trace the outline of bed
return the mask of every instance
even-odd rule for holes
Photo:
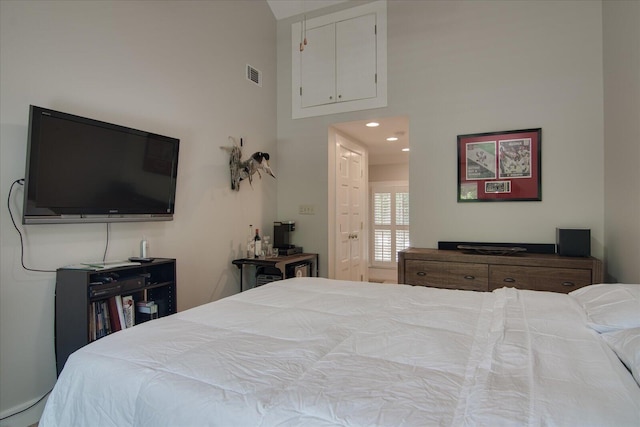
[[[75,352],[68,360],[47,403],[39,427],[60,426],[536,426],[640,426],[640,387],[633,375],[633,356],[640,352],[636,335],[620,337],[620,333],[640,328],[640,295],[632,285],[591,285],[571,295],[503,288],[489,293],[311,278],[292,278],[270,284],[109,335]]]

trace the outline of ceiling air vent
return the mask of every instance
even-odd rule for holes
[[[247,64],[246,69],[246,76],[248,80],[252,82],[261,87],[262,83],[261,72],[253,67]]]

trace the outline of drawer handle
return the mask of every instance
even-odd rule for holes
[[[508,277],[503,280],[503,281],[509,283],[517,282],[516,281],[516,279]]]
[[[562,286],[575,286],[575,283],[568,281],[566,281],[562,283]]]
[[[464,276],[464,279],[470,280],[474,280],[475,278],[475,276],[471,275],[468,275]]]
[[[419,276],[426,276],[426,272],[421,271],[419,272],[415,273]]]

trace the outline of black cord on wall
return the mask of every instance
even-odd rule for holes
[[[11,208],[10,202],[14,187],[16,184],[20,185],[24,185],[24,179],[17,179],[11,185],[7,200],[7,207],[12,223],[20,238],[21,256],[20,256],[22,268],[28,271],[38,272],[55,273],[56,270],[36,269],[27,267],[24,262],[24,241],[23,236],[15,221]],[[34,403],[26,408],[1,418],[0,421],[4,420],[26,411],[38,405],[53,389],[50,389]],[[106,243],[102,261],[105,262],[109,244],[110,223],[106,223],[107,227],[106,234]]]
[[[29,271],[40,272],[55,272],[55,270],[32,269],[25,266],[24,259],[24,250],[23,237],[21,232],[17,226],[12,213],[10,205],[11,196],[13,189],[16,184],[24,185],[24,179],[18,179],[12,183],[8,196],[7,203],[7,207],[13,225],[17,232],[20,238],[21,254],[21,264],[24,269]],[[34,403],[26,408],[4,417],[0,418],[0,421],[4,420],[24,412],[34,407],[40,403],[53,389],[50,389]]]
[[[12,213],[10,204],[11,196],[13,189],[16,184],[24,185],[24,179],[18,179],[12,183],[8,196],[7,201],[7,207],[12,223],[18,234],[20,239],[21,255],[20,257],[22,268],[28,271],[39,272],[54,273],[57,271],[53,270],[37,269],[26,267],[24,260],[24,243],[22,234],[15,221]]]
[[[0,417],[0,421],[4,420],[24,412],[30,409],[31,409],[37,405],[50,394],[53,389],[54,388],[51,388],[41,397],[34,403],[27,407],[21,410],[14,413],[1,418]]]
[[[102,261],[104,264],[106,261],[106,257],[108,249],[109,243],[109,239],[110,223],[106,223],[106,243]]]
[[[13,225],[19,236],[20,240],[21,255],[20,256],[21,264],[22,268],[28,271],[36,272],[55,273],[57,270],[50,270],[30,268],[25,265],[24,258],[24,241],[23,236],[15,221],[11,208],[10,203],[15,184],[24,185],[24,179],[17,179],[11,185],[7,200],[7,208]],[[37,405],[45,398],[46,398],[53,389],[51,388],[34,403],[23,409],[7,416],[0,418],[0,421],[7,419],[31,409]],[[103,256],[103,262],[105,262],[107,252],[109,243],[109,223],[107,223],[107,237],[106,244]]]

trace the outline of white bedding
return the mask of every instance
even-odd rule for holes
[[[107,336],[79,350],[69,358],[47,403],[39,426],[435,426],[606,426],[640,426],[640,387],[600,336],[588,327],[584,310],[568,295],[503,288],[489,293],[329,280],[320,278],[297,278],[277,282]]]

